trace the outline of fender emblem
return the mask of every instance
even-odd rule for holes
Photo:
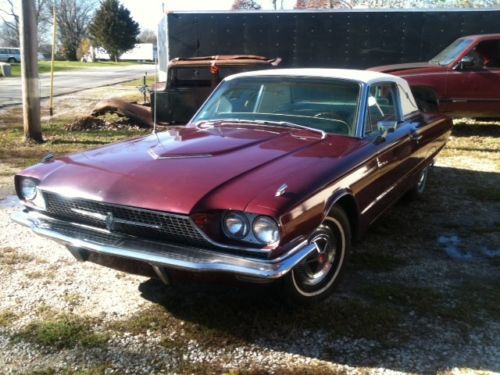
[[[279,197],[285,194],[288,187],[286,183],[282,185],[278,188],[278,189],[275,194],[276,197]]]

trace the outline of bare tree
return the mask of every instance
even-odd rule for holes
[[[278,8],[277,2],[279,1],[275,0],[272,0],[273,8],[275,10],[279,9]],[[280,0],[280,9],[283,9],[284,7],[284,0]]]
[[[234,10],[259,10],[261,9],[261,5],[259,4],[254,0],[235,0],[233,4],[231,9]]]
[[[0,20],[2,21],[1,32],[2,30],[1,37],[3,43],[14,46],[19,46],[19,10],[15,1],[13,0],[0,0]],[[51,13],[50,0],[35,0],[34,4],[35,8],[35,20],[38,30],[38,41],[40,45],[43,41],[51,22]]]
[[[142,43],[151,43],[156,44],[157,40],[157,37],[155,32],[149,29],[145,29],[138,35],[137,40]]]
[[[96,6],[96,1],[80,0],[55,0],[55,4],[57,11],[58,34],[61,47],[61,52],[65,58],[65,59],[73,61],[77,60],[77,51],[82,41],[87,35],[87,30]]]
[[[19,46],[19,25],[20,21],[18,11],[15,6],[13,0],[5,0],[0,8],[0,17],[3,22],[3,30],[7,33],[3,37],[4,41],[11,45],[15,46]]]

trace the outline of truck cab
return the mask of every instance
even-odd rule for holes
[[[152,114],[156,110],[156,121],[172,124],[186,124],[200,106],[215,88],[221,80],[230,75],[246,71],[267,69],[278,66],[282,62],[280,58],[269,59],[263,56],[249,55],[219,55],[213,56],[182,58],[172,59],[169,63],[167,71],[167,80],[154,86],[151,95]]]

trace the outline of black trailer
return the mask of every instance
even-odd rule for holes
[[[459,36],[488,33],[500,33],[500,9],[473,9],[469,10],[331,10],[262,12],[258,11],[236,11],[195,13],[191,12],[173,12],[166,14],[159,26],[159,69],[165,74],[170,58],[216,55],[249,54],[268,56],[280,56],[284,60],[280,67],[341,67],[358,68],[395,63],[428,60]]]

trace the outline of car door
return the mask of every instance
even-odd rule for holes
[[[500,115],[500,40],[487,40],[479,43],[466,57],[470,62],[468,66],[460,63],[453,70],[449,72],[448,81],[448,96],[451,100],[450,105],[455,115],[478,117],[491,117]]]
[[[366,167],[370,171],[365,182],[365,188],[361,190],[358,197],[361,213],[369,223],[376,219],[384,209],[401,195],[408,188],[405,184],[406,176],[415,166],[417,162],[413,156],[416,149],[415,126],[410,121],[402,121],[397,88],[393,82],[384,82],[371,85],[368,90],[367,108],[365,116],[364,137],[371,142],[366,143],[367,152],[372,155]],[[381,121],[394,124],[394,130],[385,134],[377,128],[377,124]]]

